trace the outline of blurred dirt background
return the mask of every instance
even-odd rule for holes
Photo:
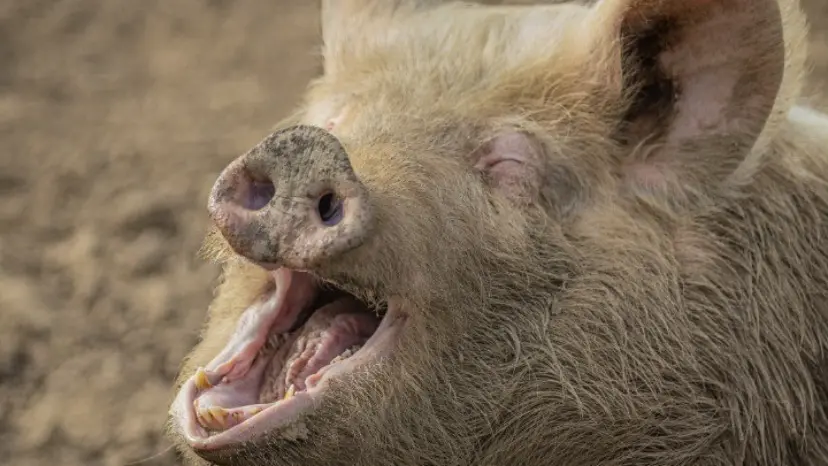
[[[260,139],[296,103],[307,80],[319,72],[317,0],[4,0],[0,2],[0,465],[124,465],[143,460],[142,465],[174,465],[177,459],[160,433],[179,362],[195,342],[217,270],[195,257],[207,225],[206,196],[222,166]],[[828,80],[828,0],[804,0],[815,26],[813,38],[816,73],[810,89],[818,93]]]

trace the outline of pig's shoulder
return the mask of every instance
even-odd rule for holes
[[[812,107],[804,105],[795,105],[788,112],[786,123],[776,137],[776,152],[789,168],[796,172],[802,173],[802,169],[808,172],[807,177],[821,179],[823,183],[828,183],[828,114]]]
[[[769,176],[758,175],[754,180],[758,188],[771,188],[770,184],[778,188],[780,170],[784,173],[783,177],[799,186],[795,190],[801,193],[803,189],[828,203],[828,114],[812,107],[804,105],[795,105],[789,110],[785,122],[775,133],[771,160],[765,159],[768,163],[762,164],[761,172]]]
[[[808,106],[802,105],[793,106],[788,115],[789,122],[809,131],[813,131],[816,137],[822,136],[828,139],[828,114]]]

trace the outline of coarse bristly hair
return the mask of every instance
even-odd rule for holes
[[[806,58],[806,22],[795,0],[599,0],[596,4],[506,7],[435,1],[330,0],[322,3],[325,73],[310,85],[303,107],[281,126],[300,123],[332,128],[369,193],[378,220],[372,237],[341,260],[320,266],[313,272],[368,300],[383,296],[399,296],[410,318],[393,356],[332,383],[329,397],[305,418],[306,434],[297,442],[276,431],[265,441],[250,445],[230,462],[241,465],[637,465],[828,465],[828,118],[797,106]],[[186,360],[178,380],[179,385],[224,346],[239,316],[266,283],[266,272],[234,257],[219,234],[210,234],[205,251],[224,263],[224,272],[199,343]],[[490,171],[473,169],[483,146],[505,134],[529,139],[539,151],[519,153],[521,162]],[[178,436],[173,421],[168,428],[189,464],[206,464]]]

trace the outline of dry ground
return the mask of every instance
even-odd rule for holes
[[[305,82],[320,70],[314,47],[318,36],[317,1],[259,0],[3,0],[0,4],[0,454],[0,463],[14,465],[121,465],[163,452],[167,445],[160,432],[178,363],[195,341],[216,269],[194,256],[207,223],[205,204],[208,191],[223,165],[261,138],[297,100]],[[815,26],[817,76],[828,77],[828,0],[806,0]],[[168,450],[142,464],[175,465],[175,455]],[[814,80],[813,90],[825,84]]]

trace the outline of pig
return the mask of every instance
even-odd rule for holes
[[[207,206],[213,226],[205,242],[205,256],[222,264],[222,276],[197,345],[183,362],[166,430],[188,465],[432,465],[657,466],[722,465],[793,466],[828,464],[828,117],[799,103],[806,66],[807,21],[795,0],[622,0],[513,6],[418,0],[330,0],[322,2],[323,69],[295,113],[218,175]]]

